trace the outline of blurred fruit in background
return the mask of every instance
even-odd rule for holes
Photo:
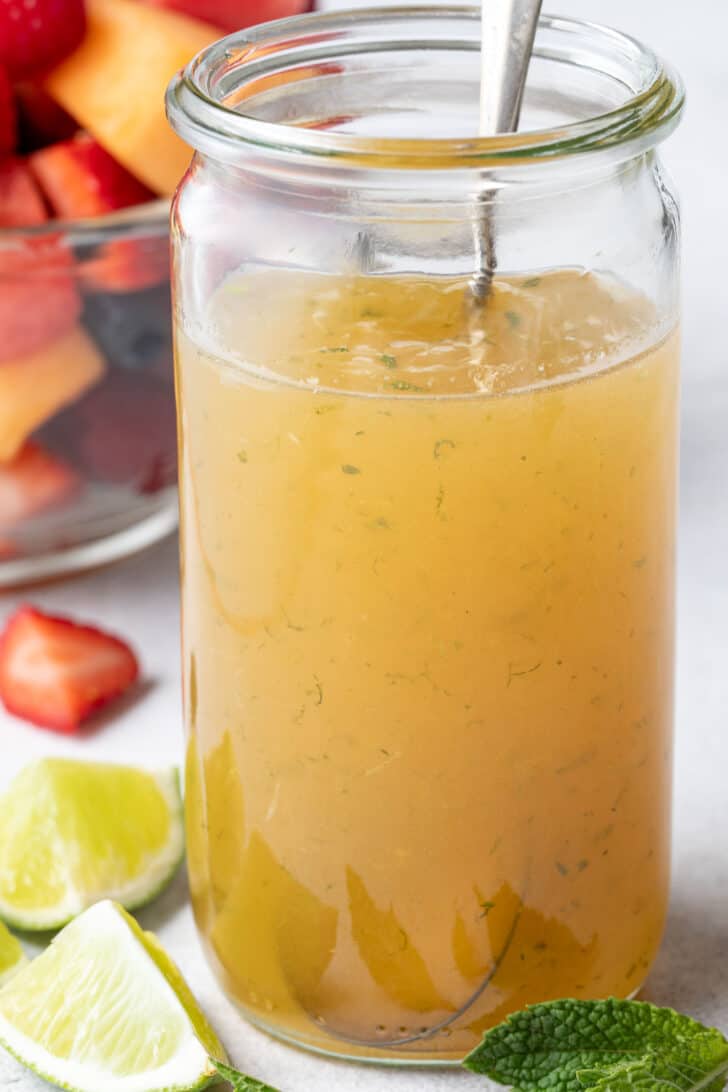
[[[146,545],[172,529],[176,521],[176,457],[166,201],[189,162],[189,150],[169,129],[164,114],[164,92],[171,76],[202,48],[223,34],[246,26],[311,10],[312,0],[33,0],[0,0],[0,587],[109,560]]]

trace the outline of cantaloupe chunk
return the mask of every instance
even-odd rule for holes
[[[70,403],[101,378],[105,369],[104,360],[89,336],[77,325],[72,331],[35,353],[0,363],[0,461],[5,462],[13,458],[31,433],[64,406]]]
[[[48,75],[44,85],[53,98],[102,144],[118,161],[157,194],[172,194],[191,158],[190,148],[171,130],[164,113],[164,94],[171,77],[202,49],[221,36],[220,29],[172,11],[146,6],[137,0],[86,0],[88,27],[84,42]]]

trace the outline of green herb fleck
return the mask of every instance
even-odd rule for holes
[[[495,906],[495,901],[488,900],[480,902],[481,911],[480,917],[483,918],[487,917],[490,912]]]
[[[445,438],[444,439],[440,439],[434,444],[433,453],[434,458],[438,459],[442,456],[443,449],[453,449],[457,446],[452,440]]]
[[[379,318],[383,316],[384,312],[378,309],[370,307],[365,307],[361,312],[361,318]]]
[[[440,514],[443,506],[445,495],[444,487],[440,484],[436,497],[435,505],[435,509],[438,514]]]
[[[237,453],[237,457],[240,463],[244,464],[248,464],[248,455],[246,451],[242,449]]]
[[[387,368],[393,369],[397,367],[397,360],[395,356],[388,354],[382,354],[380,358]]]
[[[555,866],[560,875],[564,877],[568,875],[569,871],[568,867],[558,860],[555,862]]]
[[[349,475],[357,475],[361,473],[360,468],[354,465],[350,464],[343,464],[341,467],[342,472]]]
[[[317,698],[315,704],[319,706],[323,704],[323,690],[322,686],[318,677],[314,675],[314,680]]]
[[[322,415],[326,413],[330,412],[336,409],[335,404],[325,404],[320,406],[316,407],[315,412],[318,415]]]
[[[424,390],[424,388],[404,380],[397,379],[390,382],[391,389],[402,391],[409,391],[420,392]]]
[[[522,282],[522,287],[527,288],[534,288],[538,286],[541,282],[542,278],[538,276],[534,276]]]
[[[505,312],[505,316],[511,329],[514,330],[520,327],[522,319],[518,313],[512,310],[510,310]]]
[[[669,1009],[644,1002],[611,999],[604,1001],[562,1000],[533,1005],[486,1032],[482,1042],[465,1060],[464,1065],[472,1071],[524,1092],[669,1092],[718,1092],[723,1088],[728,1067],[728,1040],[718,1031]]]
[[[234,1092],[277,1092],[277,1090],[266,1084],[256,1079],[247,1076],[239,1072],[233,1068],[214,1059],[211,1060],[217,1071],[231,1086]]]
[[[336,346],[332,347],[328,347],[320,349],[320,353],[347,353],[350,351],[348,347],[344,346]]]
[[[633,567],[639,569],[645,566],[647,562],[647,557],[643,556],[633,562]]]
[[[511,683],[514,679],[529,675],[537,671],[541,666],[541,660],[538,663],[528,668],[521,670],[514,670],[514,664],[509,663],[508,668],[508,672],[507,687],[510,687]]]

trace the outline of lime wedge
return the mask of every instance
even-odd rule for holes
[[[28,962],[18,940],[0,922],[0,987]]]
[[[225,1061],[225,1052],[198,1007],[180,973],[153,936],[144,932],[119,905],[106,900],[91,907],[60,932],[48,948],[0,989],[0,1043],[23,1064],[48,1081],[72,1092],[187,1092],[202,1089],[220,1079],[211,1057]]]
[[[170,880],[183,855],[184,840],[181,800],[176,770],[153,773],[130,767],[47,758],[25,768],[0,798],[0,918],[24,931],[57,929],[100,899],[112,898],[131,910],[150,902]]]

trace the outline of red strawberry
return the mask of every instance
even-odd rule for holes
[[[29,160],[29,165],[55,214],[60,218],[75,219],[100,216],[113,211],[155,199],[155,195],[123,167],[88,134],[80,133],[72,139],[51,145],[34,153]]]
[[[28,441],[15,458],[8,463],[0,465],[0,531],[10,530],[37,513],[61,505],[77,492],[81,482],[78,475],[65,463],[48,453],[36,443]]]
[[[9,237],[6,243],[0,239],[0,364],[37,352],[69,331],[74,325],[81,309],[81,302],[74,275],[73,255],[61,239],[54,235],[41,235],[17,240]]]
[[[15,150],[17,138],[17,122],[15,101],[11,81],[5,68],[0,65],[0,157]]]
[[[85,218],[98,216],[155,199],[155,195],[122,166],[89,135],[82,133],[70,140],[52,145],[36,152],[29,158],[30,166],[54,213],[61,218]],[[90,259],[79,262],[79,274],[89,288],[111,291],[130,291],[162,283],[169,275],[168,241],[166,235],[162,238],[121,239],[106,243]]]
[[[44,222],[48,216],[42,196],[26,164],[19,158],[9,157],[0,161],[0,228],[24,227]],[[0,271],[2,268],[2,256],[0,251]],[[0,327],[0,341],[2,338],[2,331]]]
[[[15,92],[18,114],[19,142],[23,152],[30,152],[54,143],[67,140],[77,132],[78,126],[74,119],[37,83],[26,82],[16,85]]]
[[[84,36],[86,24],[84,0],[0,0],[0,63],[5,65],[13,79],[22,78],[48,69],[63,59],[79,45]]]
[[[249,26],[302,13],[313,9],[314,5],[312,0],[150,0],[156,6],[170,8],[185,14],[205,21],[230,32]]]
[[[138,661],[126,643],[96,628],[78,624],[67,618],[49,616],[30,606],[19,609],[10,619],[0,640],[0,698],[9,712],[41,726],[65,733],[74,733],[90,714],[119,695],[134,683],[138,676]]]

